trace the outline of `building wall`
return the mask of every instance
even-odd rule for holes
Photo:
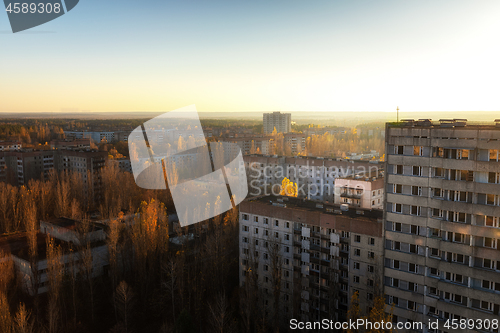
[[[335,179],[335,195],[334,200],[336,204],[348,204],[354,207],[383,209],[384,189],[384,180],[382,177],[374,178],[365,178],[361,176],[357,177],[339,178]]]
[[[244,156],[245,165],[247,172],[247,177],[250,187],[249,191],[250,195],[272,194],[273,188],[277,191],[277,185],[281,185],[283,178],[286,177],[291,181],[298,184],[299,191],[298,196],[312,200],[334,202],[335,182],[336,178],[341,177],[346,177],[355,174],[364,174],[370,177],[375,176],[377,177],[381,175],[383,165],[361,161],[357,162],[339,161],[331,159],[307,157],[251,156]]]
[[[394,313],[399,321],[423,321],[440,319],[440,331],[452,332],[442,327],[447,319],[498,319],[500,303],[500,249],[498,245],[500,210],[500,165],[497,154],[500,149],[500,128],[492,126],[465,126],[449,128],[437,123],[416,127],[412,122],[403,126],[387,125],[386,150],[387,158],[385,224],[385,289],[388,305],[395,303]]]
[[[286,133],[291,132],[291,113],[286,113],[275,112],[271,113],[263,113],[263,126],[264,134],[271,134],[275,127],[278,133]]]
[[[262,200],[246,201],[240,204],[240,284],[244,286],[252,281],[255,271],[258,275],[260,297],[267,298],[268,313],[271,314],[274,306],[273,295],[269,293],[273,285],[271,277],[273,272],[272,246],[275,241],[279,243],[283,274],[280,310],[285,318],[296,318],[304,321],[325,319],[345,320],[350,300],[354,292],[358,291],[362,313],[366,313],[372,305],[373,296],[381,289],[382,275],[383,253],[383,235],[382,211],[378,211],[377,217],[364,217],[361,213],[355,217],[342,215],[338,207],[328,206],[312,203],[317,208],[303,209],[298,206],[290,206],[290,199],[299,204],[302,200],[287,198],[264,197]]]

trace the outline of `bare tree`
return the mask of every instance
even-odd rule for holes
[[[125,281],[121,281],[118,286],[115,292],[115,301],[117,305],[119,315],[123,323],[125,333],[127,333],[130,329],[130,314],[133,306],[134,298],[134,294],[132,290]]]
[[[34,326],[33,321],[31,318],[31,313],[27,310],[25,305],[22,302],[19,306],[18,310],[14,318],[15,330],[16,333],[33,333],[34,331]]]
[[[49,237],[47,239],[47,270],[49,291],[48,296],[48,306],[47,310],[48,328],[49,333],[57,332],[60,328],[60,306],[59,308],[60,294],[62,285],[63,273],[62,252],[59,246],[55,245],[53,238]]]
[[[13,332],[12,331],[12,324],[13,324],[9,306],[8,301],[6,295],[2,292],[0,290],[0,332],[7,333]]]
[[[175,299],[175,293],[177,289],[177,279],[183,277],[179,277],[179,269],[178,264],[175,258],[170,258],[167,262],[162,265],[162,270],[166,278],[162,283],[162,288],[170,297],[172,310],[172,314],[173,322],[177,321],[176,320],[175,309],[176,309],[175,304],[176,304]]]
[[[226,298],[225,293],[221,293],[216,296],[214,301],[209,305],[210,317],[210,322],[214,333],[234,332],[236,328],[232,317],[232,313],[230,307]]]

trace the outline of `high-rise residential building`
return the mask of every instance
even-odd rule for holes
[[[473,325],[457,331],[464,332],[498,332],[498,326],[491,325],[491,320],[499,320],[500,302],[500,173],[500,126],[468,124],[466,120],[457,120],[433,122],[429,120],[409,121],[386,125],[386,154],[387,158],[385,224],[385,257],[384,280],[388,309],[393,305],[394,319],[401,322],[412,321],[425,323],[424,332],[456,332],[451,326],[445,327],[446,323],[489,320],[488,326]],[[440,323],[438,329],[428,326],[429,321]]]
[[[278,133],[286,133],[291,132],[291,113],[286,113],[275,112],[271,113],[263,113],[263,124],[264,134],[271,134],[275,128]]]
[[[245,201],[240,204],[239,242],[240,246],[240,284],[247,295],[258,295],[259,308],[267,319],[278,317],[282,320],[295,319],[303,321],[316,321],[326,319],[337,321],[346,319],[351,297],[357,291],[359,295],[360,310],[362,315],[366,314],[373,305],[373,298],[381,291],[384,243],[383,238],[383,210],[350,209],[344,205],[326,204],[289,197],[262,196]]]

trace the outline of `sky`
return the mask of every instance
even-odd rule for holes
[[[310,1],[254,0],[119,0],[82,0],[72,11],[51,22],[20,33],[12,34],[6,13],[0,13],[0,112],[36,112],[81,111],[112,112],[167,111],[195,104],[198,111],[215,112],[276,111],[394,111],[398,105],[402,111],[500,111],[500,19],[500,1],[425,0],[413,1],[314,0]]]

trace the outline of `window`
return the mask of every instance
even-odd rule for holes
[[[255,228],[254,230],[254,234],[258,234],[258,228]]]
[[[484,247],[492,248],[496,248],[496,239],[487,237],[485,237],[484,240]]]
[[[443,210],[437,209],[438,208],[433,208],[432,211],[432,216],[433,218],[442,219],[443,217]]]
[[[243,220],[248,221],[249,217],[248,214],[242,214],[242,218]]]
[[[367,284],[368,286],[373,287],[374,285],[374,280],[370,279],[367,279]]]
[[[404,146],[400,145],[396,145],[394,148],[394,154],[399,155],[403,155],[404,151]]]
[[[243,243],[248,243],[249,241],[250,240],[246,237],[243,237]]]
[[[399,260],[393,260],[393,268],[398,269],[400,268],[400,264]]]
[[[428,254],[432,257],[440,257],[440,252],[438,248],[430,248],[430,253]]]
[[[254,218],[254,222],[258,222],[258,216],[255,216]]]
[[[354,276],[353,279],[354,284],[355,283],[359,283],[360,279],[359,276]]]
[[[435,168],[434,171],[434,175],[436,178],[440,178],[444,177],[444,169],[442,168]]]
[[[499,159],[499,150],[495,149],[490,149],[489,152],[489,160],[492,161],[498,161]]]
[[[412,186],[412,195],[417,196],[422,196],[422,187],[418,186]]]
[[[414,148],[413,155],[416,156],[423,156],[423,147],[421,146],[414,146]]]
[[[285,240],[289,241],[288,240],[290,239],[290,235],[289,234],[285,234]]]
[[[441,230],[436,228],[429,228],[429,237],[436,238],[442,237],[441,236]]]
[[[410,262],[408,271],[413,273],[417,273],[418,269],[418,265],[411,263]]]
[[[400,194],[402,193],[402,185],[400,184],[394,184],[393,187],[393,193]]]
[[[368,244],[371,245],[375,245],[375,238],[371,237],[368,239]]]
[[[368,272],[373,273],[374,273],[374,266],[372,265],[368,265]]]
[[[355,249],[354,252],[355,257],[356,256],[360,256],[361,252],[361,250],[359,249]]]
[[[440,275],[440,273],[438,269],[436,268],[430,267],[429,270],[429,276],[439,277]]]
[[[368,254],[368,258],[370,259],[374,259],[375,255],[373,251],[369,251]]]
[[[401,175],[403,174],[403,165],[395,165],[394,171],[396,173],[394,174]]]
[[[356,235],[354,236],[354,240],[356,243],[360,243],[361,237],[360,235]]]
[[[360,268],[360,263],[358,262],[354,262],[353,264],[353,268],[357,270],[361,269]]]
[[[269,218],[268,220],[268,218],[264,218],[264,224],[267,225],[268,225]]]
[[[242,226],[242,231],[247,232],[249,231],[249,227],[245,225]]]
[[[415,225],[411,225],[410,228],[410,233],[415,235],[419,235],[420,231],[420,227]]]
[[[402,224],[398,222],[394,222],[396,223],[393,223],[393,231],[396,231],[401,232],[402,230]]]
[[[279,227],[279,220],[275,220],[275,226],[278,227]]]
[[[458,149],[457,154],[457,159],[464,159],[468,160],[469,159],[470,151],[471,150],[465,149]]]
[[[400,204],[394,203],[393,206],[393,212],[398,213],[402,213],[402,204]]]
[[[289,222],[285,222],[285,226],[286,228],[290,228],[290,223]]]
[[[421,207],[419,206],[412,206],[414,205],[410,206],[411,210],[410,208],[410,214],[413,215],[420,216],[421,214]]]
[[[422,167],[420,166],[413,166],[412,171],[412,175],[415,176],[422,176]]]

